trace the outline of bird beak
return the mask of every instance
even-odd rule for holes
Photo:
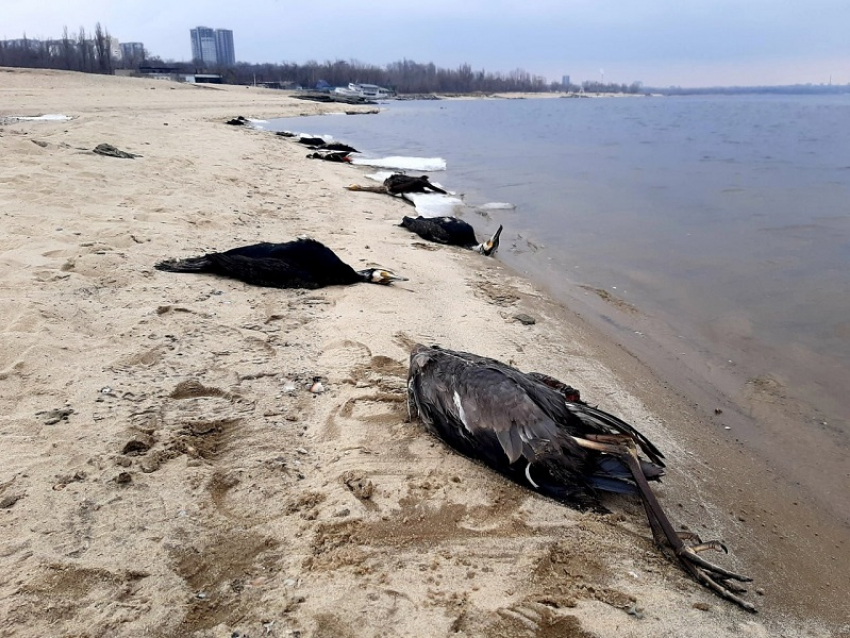
[[[395,274],[389,271],[382,271],[381,278],[383,283],[388,284],[397,281],[409,281],[409,279]]]
[[[481,252],[486,256],[490,256],[492,254],[498,249],[500,236],[503,228],[501,224],[491,239],[484,243],[481,248]]]

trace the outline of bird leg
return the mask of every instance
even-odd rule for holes
[[[599,435],[586,438],[573,437],[574,441],[581,447],[617,456],[627,465],[640,492],[652,532],[658,544],[663,546],[665,541],[674,554],[681,566],[699,582],[720,596],[751,612],[756,612],[756,608],[750,603],[737,596],[733,591],[745,591],[739,586],[728,581],[733,580],[748,582],[752,579],[721,568],[701,558],[698,553],[707,549],[726,551],[725,545],[717,541],[687,545],[680,534],[674,529],[653,492],[642,471],[636,447],[631,437],[614,435]]]

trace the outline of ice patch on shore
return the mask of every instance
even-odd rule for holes
[[[512,210],[516,209],[516,205],[510,203],[498,202],[490,202],[477,207],[477,210],[483,211],[498,210]]]
[[[72,117],[61,114],[46,114],[38,116],[6,116],[2,119],[22,121],[64,121],[71,120]]]
[[[381,158],[354,158],[351,164],[382,168],[425,172],[446,170],[446,161],[442,158],[423,158],[403,156],[392,156]]]
[[[436,193],[409,193],[402,196],[413,204],[416,211],[419,216],[430,218],[449,216],[456,216],[458,209],[465,207],[464,201],[455,196]]]

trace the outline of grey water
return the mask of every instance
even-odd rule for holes
[[[446,158],[448,170],[431,174],[431,179],[460,194],[472,209],[490,202],[513,203],[515,210],[489,209],[486,216],[466,214],[481,236],[505,224],[499,258],[539,282],[569,306],[582,295],[618,300],[628,313],[591,305],[588,314],[629,349],[680,365],[685,377],[716,385],[739,410],[762,423],[749,432],[753,439],[772,440],[771,421],[758,406],[772,408],[800,430],[797,441],[810,434],[835,450],[837,480],[829,489],[833,494],[848,483],[850,468],[844,460],[850,445],[850,147],[850,95],[831,96],[729,96],[388,102],[379,115],[327,116],[269,121],[267,129],[331,135],[371,156],[398,155]],[[786,449],[786,462],[812,466],[798,469],[803,481],[824,457],[793,458]],[[787,430],[775,438],[775,446],[795,436]],[[843,497],[844,519],[850,520],[849,500]]]

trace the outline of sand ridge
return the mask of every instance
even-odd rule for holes
[[[562,321],[562,311],[542,293],[499,263],[453,247],[431,248],[394,224],[410,209],[390,197],[345,191],[355,169],[306,159],[304,147],[267,133],[222,124],[232,116],[269,117],[333,111],[337,107],[296,101],[272,91],[241,87],[211,88],[59,72],[0,69],[1,115],[63,113],[75,118],[66,122],[10,122],[0,126],[0,197],[3,222],[0,387],[0,636],[776,636],[776,622],[740,611],[697,586],[655,549],[639,503],[612,500],[613,515],[582,514],[535,496],[447,450],[408,418],[404,392],[409,348],[418,341],[477,352],[563,378],[603,408],[639,425],[675,463],[686,461],[687,447],[596,356],[581,325]],[[381,265],[411,279],[390,288],[365,284],[314,291],[261,289],[223,278],[157,272],[155,262],[258,241],[285,241],[302,233],[323,241],[356,269]],[[716,506],[693,497],[681,523],[734,544],[735,524]],[[781,635],[828,636],[829,630],[785,620]],[[104,157],[90,151],[101,142],[141,156],[135,159]],[[733,553],[723,564],[745,573],[748,569]],[[533,326],[512,320],[521,311],[539,319]],[[669,481],[688,480],[674,468]],[[309,391],[318,376],[324,391]]]

